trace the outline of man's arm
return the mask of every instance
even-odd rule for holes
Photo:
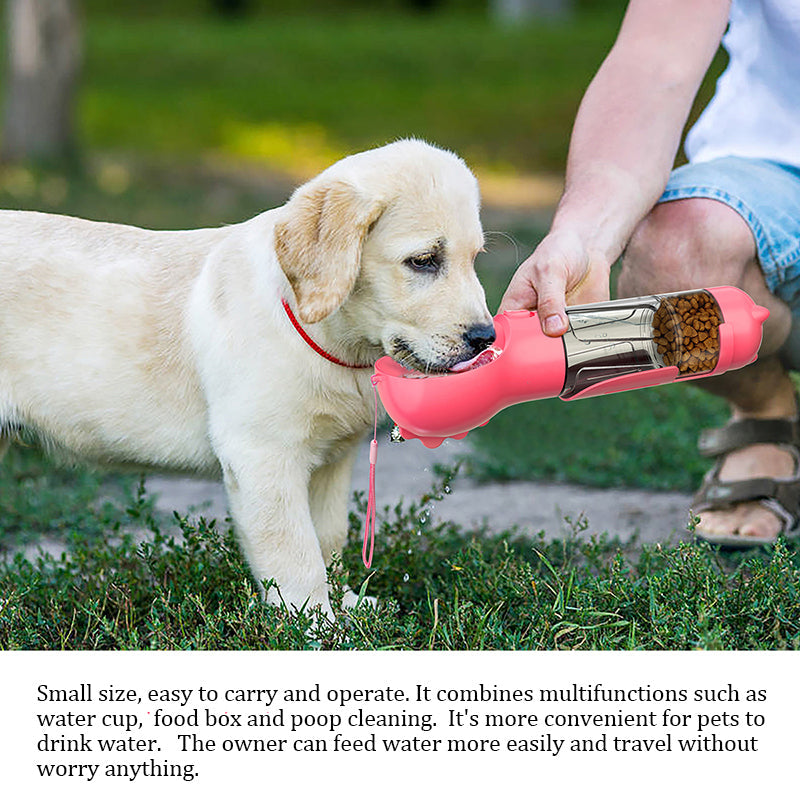
[[[730,0],[631,0],[615,43],[586,92],[575,119],[568,158],[565,189],[549,234],[514,274],[499,309],[537,308],[546,334],[561,335],[567,327],[564,310],[567,297],[572,304],[607,299],[610,267],[622,252],[635,226],[655,204],[667,181],[691,105],[727,25]]]

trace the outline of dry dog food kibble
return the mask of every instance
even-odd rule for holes
[[[707,372],[713,370],[717,363],[719,354],[719,327],[721,320],[719,309],[713,296],[705,291],[663,298],[653,318],[653,333],[659,354],[665,366],[678,366],[680,374]]]

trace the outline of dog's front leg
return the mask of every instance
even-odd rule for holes
[[[326,566],[330,566],[333,553],[341,554],[347,538],[348,526],[348,503],[352,479],[353,467],[358,451],[358,439],[336,460],[321,466],[313,471],[309,486],[309,495],[311,514]]]
[[[332,619],[333,614],[329,600],[325,563],[311,516],[308,493],[309,473],[301,458],[286,456],[286,448],[263,448],[254,452],[251,447],[231,447],[229,452],[219,453],[226,489],[238,536],[253,575],[259,583],[272,579],[277,583],[266,594],[267,601],[274,604],[284,603],[291,609],[319,607]]]
[[[348,526],[348,504],[353,472],[353,465],[358,452],[359,439],[355,439],[347,451],[337,460],[319,467],[312,474],[309,489],[311,513],[325,563],[329,568],[334,553],[342,553],[347,538]],[[343,609],[357,606],[360,597],[346,586],[342,602]],[[365,597],[366,602],[373,605],[377,602],[371,597]]]

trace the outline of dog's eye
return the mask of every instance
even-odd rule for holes
[[[438,254],[434,253],[424,253],[416,256],[409,257],[405,262],[411,269],[422,272],[433,272],[437,271],[440,265],[440,260]]]

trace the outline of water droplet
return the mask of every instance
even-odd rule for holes
[[[445,484],[443,488],[443,490],[445,494],[449,494],[452,492],[452,488],[449,484]]]
[[[406,582],[408,582],[410,578],[409,574],[407,573],[405,573],[403,577],[403,581]]]

